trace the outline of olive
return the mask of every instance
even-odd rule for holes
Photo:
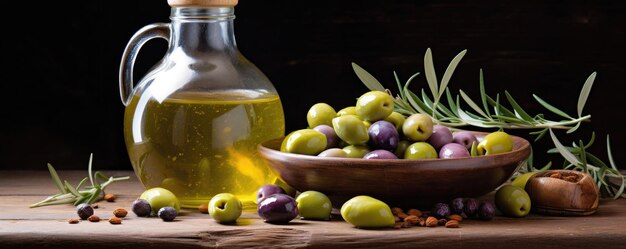
[[[402,126],[405,121],[405,116],[397,112],[392,112],[388,117],[383,120],[390,122],[396,127],[397,131],[401,132],[402,130]]]
[[[431,135],[426,141],[427,142],[433,146],[436,150],[439,150],[445,145],[453,142],[453,137],[452,133],[448,127],[441,125],[434,125],[433,127],[433,131]]]
[[[396,149],[398,145],[399,141],[399,135],[394,125],[387,121],[381,120],[377,121],[370,126],[368,130],[369,138],[369,144],[372,148],[388,150],[392,151]]]
[[[508,152],[512,151],[513,145],[513,141],[510,135],[504,132],[500,131],[496,131],[488,134],[478,144],[477,148],[479,155],[490,155]]]
[[[392,113],[394,108],[394,104],[393,97],[385,92],[379,91],[370,91],[360,96],[357,101],[356,106],[356,111],[358,116],[364,120],[371,121],[377,121],[383,119],[387,117]]]
[[[344,150],[346,153],[348,158],[361,158],[365,156],[366,154],[370,152],[370,150],[367,146],[359,145],[350,145],[345,147],[341,150]]]
[[[281,145],[281,151],[291,153],[310,155],[317,155],[326,148],[327,142],[326,136],[322,133],[312,129],[301,129],[293,132],[286,136]]]
[[[307,114],[307,121],[310,128],[312,128],[323,124],[331,126],[332,125],[331,121],[337,114],[333,108],[329,105],[325,103],[317,103],[312,106],[309,110]]]
[[[439,150],[439,158],[461,158],[470,157],[470,153],[463,145],[456,143],[449,143],[445,145]]]
[[[433,124],[432,120],[429,115],[419,113],[418,114],[414,114],[408,117],[403,124],[402,129],[404,135],[410,140],[415,142],[420,141],[426,141],[431,135],[433,131]]]
[[[160,209],[164,207],[173,207],[178,212],[180,209],[180,203],[177,197],[170,191],[164,188],[159,187],[155,187],[144,191],[139,198],[147,201],[150,205],[154,214],[157,214]]]
[[[275,184],[265,184],[258,189],[256,193],[256,200],[257,204],[259,203],[266,198],[274,194],[279,193],[286,194],[285,190],[281,187]]]
[[[288,195],[284,194],[277,193],[266,198],[258,204],[257,213],[265,222],[269,223],[273,223],[282,224],[287,223],[296,217],[297,217],[298,213],[297,203],[296,203],[295,199]]]
[[[437,153],[435,149],[429,144],[425,142],[415,142],[406,148],[404,156],[405,159],[428,159],[437,158]]]
[[[453,142],[458,143],[464,146],[469,150],[471,149],[473,141],[474,142],[478,143],[478,142],[475,136],[472,132],[468,131],[459,131],[454,133],[453,134]]]
[[[337,112],[337,116],[350,115],[357,115],[356,108],[355,106],[348,106],[350,107],[346,107]]]
[[[352,145],[358,145],[365,144],[369,139],[367,128],[363,121],[358,117],[354,115],[346,115],[338,117],[332,119],[333,127],[338,137],[342,140]]]
[[[169,207],[163,207],[158,210],[158,217],[162,219],[164,221],[173,221],[177,215],[177,210],[176,208],[167,206]]]
[[[149,203],[145,200],[141,199],[137,199],[132,202],[132,210],[137,216],[141,217],[145,217],[150,215],[151,211],[151,207]]]
[[[298,212],[301,218],[305,219],[318,220],[328,220],[331,214],[332,208],[331,200],[326,195],[322,193],[317,191],[310,190],[300,193],[295,200],[297,204]]]
[[[369,196],[361,195],[352,198],[344,203],[341,208],[340,213],[344,220],[358,228],[375,228],[390,227],[395,224],[395,219],[389,206],[384,202]]]
[[[464,207],[463,209],[465,214],[469,217],[476,215],[480,206],[480,202],[478,199],[472,198],[468,198],[464,200]]]
[[[387,150],[386,150],[378,149],[380,150],[375,150],[368,153],[362,158],[364,159],[398,159],[398,157],[393,153]]]
[[[445,218],[451,214],[449,205],[445,203],[437,203],[432,207],[431,214],[438,218]]]
[[[450,206],[449,204],[451,214],[460,214],[458,215],[464,214],[464,199],[460,197],[452,200],[451,199]]]
[[[313,128],[313,129],[324,134],[325,135],[327,140],[327,144],[326,149],[333,148],[337,146],[339,142],[339,139],[337,135],[332,127],[328,125],[319,125]]]
[[[411,142],[410,142],[406,140],[400,140],[397,147],[394,151],[394,154],[399,158],[404,158],[405,151],[407,147],[411,145]]]
[[[318,156],[323,157],[337,157],[344,158],[348,157],[348,153],[342,149],[338,148],[331,148],[321,152]]]
[[[496,208],[492,202],[490,201],[483,201],[479,207],[479,208],[477,213],[479,218],[483,220],[490,220],[494,217],[496,212]],[[525,216],[528,212],[526,212]],[[520,216],[518,217],[522,217],[524,216]]]
[[[81,219],[85,220],[89,218],[89,216],[93,215],[94,211],[94,210],[90,205],[86,203],[82,203],[77,206],[76,209],[78,215]]]
[[[241,216],[243,208],[242,202],[238,198],[232,194],[228,193],[219,193],[211,198],[208,205],[208,211],[211,217],[219,223],[231,223],[235,222]]]

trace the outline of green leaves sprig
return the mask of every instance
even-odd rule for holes
[[[424,67],[426,78],[430,92],[430,97],[423,88],[419,96],[408,88],[410,84],[420,73],[413,74],[403,85],[394,71],[394,75],[400,92],[395,98],[395,111],[407,115],[419,112],[430,116],[435,123],[451,127],[470,126],[485,128],[514,129],[530,129],[532,135],[536,135],[536,141],[544,136],[549,129],[567,129],[567,133],[571,133],[578,129],[582,121],[590,121],[591,115],[581,115],[596,76],[595,72],[590,75],[582,88],[578,101],[578,116],[570,115],[550,104],[536,95],[532,94],[537,102],[551,112],[565,119],[563,120],[550,120],[545,118],[543,114],[539,114],[532,116],[522,108],[509,92],[505,91],[503,95],[497,94],[493,97],[486,94],[484,76],[481,68],[479,76],[480,101],[473,101],[462,89],[454,98],[447,86],[457,66],[467,51],[462,51],[452,59],[439,83],[435,71],[431,50],[427,49],[424,59]],[[386,91],[382,84],[358,65],[353,63],[354,70],[357,75],[370,90]],[[467,104],[472,111],[464,110],[462,104]],[[510,107],[505,106],[505,98]]]
[[[67,204],[71,203],[74,205],[85,203],[91,204],[101,199],[105,188],[114,182],[129,179],[129,176],[121,177],[109,177],[98,171],[92,174],[92,166],[93,154],[91,154],[88,165],[88,177],[83,178],[75,187],[66,180],[62,181],[61,180],[53,166],[50,164],[47,165],[52,179],[57,188],[59,189],[60,193],[50,196],[39,202],[33,204],[29,206],[31,208],[52,205]],[[92,184],[83,188],[83,186],[88,180]]]
[[[507,90],[502,94],[496,94],[494,98],[486,93],[484,76],[482,68],[479,73],[479,79],[480,101],[474,101],[462,90],[453,97],[448,85],[456,68],[467,51],[463,50],[452,59],[439,83],[437,78],[430,48],[428,48],[424,57],[424,69],[430,97],[422,87],[419,95],[409,89],[409,85],[420,73],[415,73],[402,83],[394,71],[394,76],[399,92],[394,99],[395,111],[407,116],[412,114],[419,113],[429,115],[435,123],[451,127],[473,126],[483,128],[514,129],[524,129],[531,130],[529,135],[534,135],[536,142],[549,132],[556,147],[547,153],[559,153],[570,163],[563,166],[566,168],[583,171],[592,175],[599,187],[607,195],[617,198],[623,194],[626,183],[626,179],[619,171],[613,161],[607,135],[607,149],[610,163],[610,167],[595,156],[586,151],[593,141],[583,146],[581,142],[570,147],[563,146],[554,135],[553,130],[560,129],[566,130],[567,134],[572,133],[578,129],[582,122],[589,122],[592,115],[583,115],[583,110],[588,98],[596,76],[596,72],[591,73],[582,87],[577,103],[577,115],[569,115],[533,93],[533,98],[546,109],[564,119],[561,120],[549,120],[542,114],[531,115],[523,109]],[[385,91],[394,96],[377,79],[355,63],[351,65],[360,80],[371,90]],[[527,161],[528,170],[537,170],[532,165],[533,152]],[[539,170],[547,170],[552,166],[550,162]],[[471,111],[465,110],[462,104],[469,106]],[[610,178],[622,183],[606,180]]]

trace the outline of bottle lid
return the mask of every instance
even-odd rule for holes
[[[196,6],[217,7],[223,6],[224,7],[229,7],[237,5],[238,1],[239,0],[168,0],[168,4],[172,7]]]

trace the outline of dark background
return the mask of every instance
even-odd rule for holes
[[[283,101],[287,131],[306,127],[306,111],[314,103],[325,102],[339,108],[353,104],[355,99],[367,90],[352,71],[351,62],[358,63],[396,93],[393,70],[405,81],[414,72],[423,72],[423,57],[427,47],[432,49],[437,72],[440,79],[449,61],[463,49],[469,49],[448,86],[454,91],[462,89],[478,100],[478,73],[480,68],[485,70],[487,92],[491,95],[508,90],[532,115],[542,112],[556,119],[532,100],[532,92],[574,116],[579,92],[586,78],[596,70],[598,74],[584,113],[592,115],[592,121],[572,135],[558,134],[563,143],[587,138],[595,130],[599,138],[591,151],[606,161],[605,135],[611,133],[614,156],[619,165],[625,162],[624,96],[619,89],[624,83],[626,3],[622,1],[580,1],[572,2],[550,1],[480,1],[414,1],[404,0],[370,1],[345,0],[291,1],[283,0],[267,1],[241,0],[236,9],[235,32],[240,50],[272,80]],[[86,169],[89,153],[94,153],[94,168],[132,170],[123,141],[123,106],[119,98],[118,67],[124,47],[135,31],[150,23],[169,22],[169,7],[164,0],[118,1],[45,2],[4,7],[4,11],[16,14],[18,18],[5,17],[2,32],[2,125],[0,132],[0,169],[44,169],[47,162],[59,169]],[[140,54],[135,73],[140,76],[162,57],[167,45],[164,40],[148,42]],[[562,160],[544,154],[552,144],[547,137],[534,145],[539,164],[553,159],[558,166]],[[423,74],[412,83],[414,92],[427,85]],[[530,139],[526,131],[511,131]]]

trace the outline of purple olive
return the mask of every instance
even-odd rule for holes
[[[495,205],[490,201],[483,201],[479,207],[478,212],[478,217],[483,220],[488,220],[492,219],[495,215]]]
[[[434,125],[433,128],[433,132],[429,138],[425,141],[427,142],[433,146],[436,150],[440,150],[440,148],[447,144],[452,142],[453,140],[453,136],[449,128],[445,126],[441,125]]]
[[[372,124],[368,129],[369,138],[369,142],[371,147],[377,149],[382,149],[392,151],[396,149],[398,145],[399,141],[399,134],[395,126],[391,123],[387,121],[381,120]]]
[[[326,136],[327,142],[326,150],[327,149],[337,147],[338,143],[339,143],[339,139],[335,131],[331,126],[327,125],[319,125],[315,127],[312,129],[322,133]]]
[[[286,193],[283,188],[277,185],[271,184],[267,184],[262,186],[257,190],[256,198],[257,202],[257,203],[261,203],[264,199],[274,194],[280,193],[282,194],[286,194]]]
[[[368,153],[362,158],[364,159],[398,159],[398,157],[393,153],[389,151],[380,149],[379,150],[375,150]]]
[[[435,217],[440,218],[445,218],[449,216],[450,214],[450,209],[448,204],[444,203],[436,203],[432,209],[431,212]]]
[[[471,198],[469,198],[465,200],[464,207],[464,213],[469,217],[471,217],[477,214],[480,204],[480,203],[477,199]]]
[[[452,214],[459,214],[459,215],[463,214],[464,210],[464,202],[463,198],[454,198],[450,203],[450,210]]]
[[[271,223],[282,224],[287,223],[296,217],[297,217],[298,213],[297,204],[294,198],[289,195],[277,193],[267,197],[258,204],[257,214],[266,222]]]
[[[467,150],[470,150],[473,142],[476,142],[478,145],[478,141],[477,139],[473,133],[468,131],[458,131],[460,132],[455,132],[453,135],[453,142],[456,143],[463,145]]]
[[[456,143],[449,143],[441,147],[441,148],[439,152],[439,158],[459,158],[470,157],[470,154],[467,148],[460,144]]]

